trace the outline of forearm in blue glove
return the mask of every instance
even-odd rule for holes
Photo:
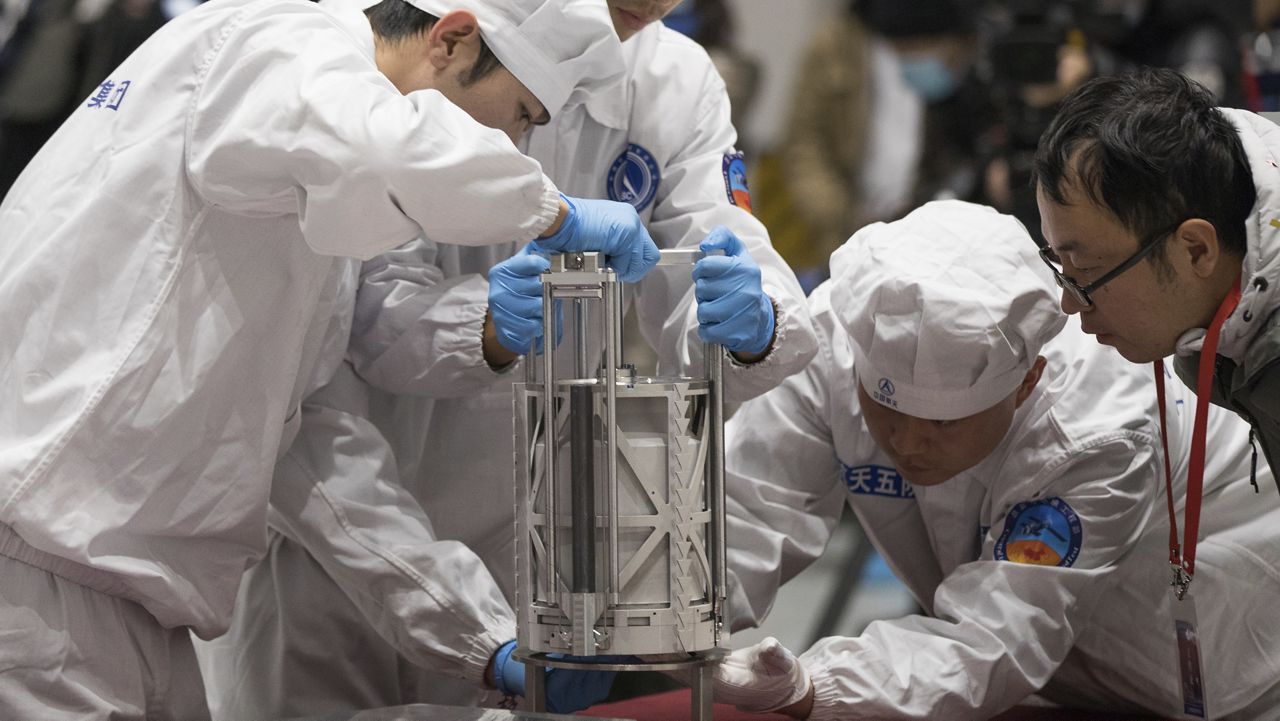
[[[725,255],[708,255],[697,262],[693,270],[700,338],[705,342],[718,343],[734,353],[759,355],[767,350],[774,334],[775,316],[772,302],[762,288],[760,270],[740,239],[725,227],[719,226],[712,230],[699,246],[706,253],[722,249]]]
[[[632,205],[613,201],[563,197],[570,210],[555,234],[537,240],[538,245],[545,250],[567,252],[598,251],[604,253],[607,265],[615,271],[622,282],[636,282],[656,265],[661,254]]]
[[[609,694],[616,675],[615,671],[552,668],[548,672],[546,685],[548,712],[567,714],[586,709],[604,700]],[[598,657],[601,663],[612,662],[612,658]]]
[[[534,253],[536,247],[531,243],[514,256],[492,267],[489,272],[489,308],[497,338],[504,348],[518,355],[526,355],[534,344],[541,350],[543,327],[542,287],[541,274],[550,267],[549,260]]]
[[[589,707],[605,699],[610,691],[616,672],[553,668],[547,671],[546,686],[547,709],[555,713],[572,713]],[[517,643],[512,640],[503,645],[494,656],[493,667],[493,677],[496,688],[505,695],[525,696],[525,665],[510,656]],[[632,661],[631,657],[619,656],[593,657],[602,663]]]

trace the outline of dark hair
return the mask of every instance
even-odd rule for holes
[[[404,0],[383,0],[377,4],[366,9],[365,13],[375,34],[386,41],[395,42],[427,33],[440,18],[412,6]],[[503,65],[481,37],[480,49],[476,61],[462,81],[464,86],[469,85],[485,77]]]
[[[1064,204],[1066,187],[1076,183],[1094,205],[1109,210],[1126,229],[1143,239],[1187,218],[1202,218],[1213,224],[1227,253],[1243,255],[1247,246],[1245,222],[1255,202],[1256,192],[1241,141],[1231,121],[1215,107],[1213,95],[1202,86],[1169,69],[1143,68],[1131,74],[1093,78],[1068,96],[1038,142],[1032,180],[1053,202]],[[1166,264],[1161,246],[1153,257]]]
[[[929,37],[955,35],[967,35],[973,32],[973,11],[961,0],[851,0],[847,11],[855,15],[873,32],[892,39]]]

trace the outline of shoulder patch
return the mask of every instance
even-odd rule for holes
[[[907,499],[916,497],[911,484],[903,478],[895,468],[875,465],[849,466],[843,463],[843,479],[850,493]]]
[[[1071,567],[1077,559],[1082,546],[1083,534],[1080,520],[1072,508],[1062,499],[1054,497],[1043,500],[1019,503],[1009,511],[1001,534],[994,547],[994,559],[1035,565]]]
[[[641,146],[633,143],[628,145],[611,166],[607,178],[607,195],[610,200],[628,203],[634,206],[638,212],[644,210],[652,201],[655,196],[661,176],[656,160],[648,150]]]
[[[753,213],[747,179],[747,171],[745,161],[741,152],[724,155],[722,163],[722,171],[726,186],[727,197],[731,203]]]

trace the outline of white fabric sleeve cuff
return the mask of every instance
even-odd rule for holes
[[[535,229],[533,237],[522,239],[522,242],[535,239],[546,233],[560,214],[561,193],[548,176],[542,175],[543,187],[542,207],[535,218],[533,225]]]
[[[806,663],[806,659],[801,658],[801,663],[805,666],[814,689],[812,710],[808,718],[812,721],[846,721],[850,718],[849,709],[856,700],[845,697],[829,664],[825,662]]]
[[[493,619],[487,624],[484,632],[471,638],[469,648],[463,653],[462,660],[464,678],[478,686],[484,686],[484,676],[492,657],[500,646],[516,637],[516,625],[513,618]]]
[[[775,336],[765,356],[758,361],[751,363],[742,363],[729,354],[729,361],[725,366],[725,400],[730,403],[741,403],[763,394],[780,384],[784,379],[806,367],[817,352],[817,342],[813,331],[799,324],[788,310],[785,304],[778,301],[779,295],[766,287],[765,291],[774,307],[775,319]],[[809,318],[803,313],[799,322],[807,324]]]

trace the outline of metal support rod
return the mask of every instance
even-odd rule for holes
[[[679,247],[677,248],[665,248],[660,250],[659,258],[656,265],[660,267],[665,266],[681,266],[692,265],[707,255],[697,247]]]
[[[542,365],[543,371],[544,420],[543,425],[544,478],[543,491],[545,495],[547,536],[546,543],[548,592],[554,599],[559,588],[557,534],[558,519],[556,512],[557,485],[556,480],[556,458],[559,442],[556,420],[557,390],[554,377],[555,337],[555,316],[553,312],[553,286],[544,280],[543,287],[544,348]]]
[[[516,441],[524,445],[522,453],[527,453],[527,462],[518,477],[527,501],[519,505],[517,509],[518,513],[526,514],[529,524],[525,532],[529,533],[533,532],[534,526],[532,515],[533,503],[533,493],[537,485],[535,473],[536,465],[536,446],[541,424],[537,422],[538,414],[542,412],[537,403],[535,390],[537,385],[537,364],[536,341],[532,341],[524,358],[524,368],[526,395],[527,399],[523,410],[525,434],[517,437]],[[542,599],[538,591],[538,581],[531,579],[529,601],[536,604]],[[533,548],[529,543],[528,572],[532,573],[537,566],[537,559],[532,558]],[[527,543],[527,539],[520,539],[520,543]]]
[[[532,712],[547,712],[546,683],[547,672],[544,667],[532,664],[525,664],[525,709]]]
[[[612,342],[606,342],[604,375],[606,412],[606,483],[608,502],[608,541],[607,556],[608,572],[606,608],[616,607],[620,600],[620,581],[618,499],[618,460],[616,409],[617,397],[616,393],[617,369],[622,361],[622,350],[621,285],[613,275],[603,284],[604,318],[613,325]]]
[[[713,671],[715,666],[711,664],[702,664],[691,669],[691,721],[713,721]]]
[[[593,431],[595,411],[591,387],[573,384],[569,391],[571,528],[572,540],[572,593],[592,593],[596,591],[595,572],[594,435]],[[584,299],[575,297],[570,304],[573,327],[574,375],[577,380],[585,379],[588,374],[588,341],[587,324],[588,308]],[[585,623],[590,624],[595,619],[588,619]]]
[[[711,495],[709,499],[709,509],[712,513],[713,526],[712,531],[715,571],[715,582],[716,592],[710,594],[714,617],[716,621],[716,642],[720,644],[720,632],[723,615],[723,593],[727,586],[725,542],[724,465],[723,403],[722,364],[724,352],[721,346],[714,344],[703,344],[707,375],[710,380],[711,408],[711,447],[708,462]]]
[[[536,385],[538,381],[538,366],[537,339],[531,341],[524,358],[524,364],[525,380],[528,385]],[[544,295],[548,286],[544,282]],[[546,324],[544,320],[544,332]]]
[[[623,284],[615,281],[611,284],[612,292],[606,287],[605,311],[606,315],[613,322],[614,359],[610,364],[617,368],[625,362],[624,341],[624,325],[623,321],[624,309],[623,297],[624,289]]]
[[[570,441],[571,469],[570,480],[572,527],[572,592],[577,593],[592,593],[596,591],[595,564],[594,442],[593,431],[595,418],[593,388],[587,385],[573,385],[570,389]]]
[[[574,374],[576,379],[586,379],[590,374],[588,362],[588,336],[587,332],[588,318],[588,307],[585,300],[581,298],[574,298],[572,302],[572,311],[574,334]]]

